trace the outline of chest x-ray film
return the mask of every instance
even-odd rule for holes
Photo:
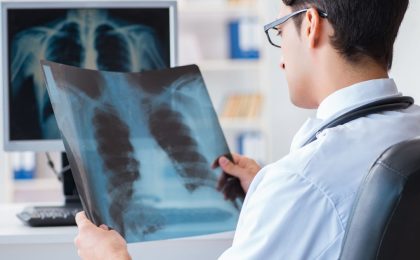
[[[50,62],[42,62],[48,90],[57,121],[83,205],[90,219],[97,224],[104,223],[118,231],[130,242],[200,235],[233,230],[238,217],[239,205],[225,200],[223,196],[216,188],[221,169],[213,169],[212,165],[218,157],[230,153],[198,67],[192,65],[170,69],[137,73],[104,72],[79,68]]]

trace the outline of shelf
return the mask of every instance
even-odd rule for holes
[[[206,71],[210,72],[212,71],[216,72],[221,71],[235,71],[254,70],[258,70],[261,68],[261,64],[260,60],[256,59],[255,60],[247,59],[222,59],[218,60],[208,60],[197,62],[198,67],[199,66],[202,71]]]
[[[243,118],[245,119],[239,118],[221,118],[220,121],[221,125],[224,130],[239,131],[261,131],[263,127],[261,119],[251,119]]]
[[[61,190],[62,186],[61,182],[55,178],[33,178],[35,179],[30,179],[14,180],[14,187],[15,191],[24,190],[43,190],[47,189],[52,190]]]

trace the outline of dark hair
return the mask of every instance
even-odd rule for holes
[[[370,57],[386,68],[390,69],[392,65],[393,51],[393,46],[401,23],[408,6],[409,0],[283,0],[284,4],[292,7],[293,11],[307,7],[314,7],[326,12],[328,15],[328,19],[334,30],[334,34],[330,39],[333,46],[350,62],[356,62],[365,56]],[[303,16],[299,16],[295,20],[297,27],[300,28]]]

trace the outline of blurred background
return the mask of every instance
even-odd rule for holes
[[[264,24],[269,23],[277,17],[280,0],[178,0],[178,65],[197,64],[203,74],[210,95],[231,150],[252,157],[263,165],[276,161],[287,153],[294,134],[307,117],[315,115],[315,111],[296,108],[290,103],[286,80],[279,67],[281,49],[272,47],[266,39],[263,29]],[[19,153],[4,152],[3,145],[0,154],[0,203],[48,201],[49,202],[61,202],[63,198],[61,185],[52,169],[48,166],[46,154],[33,152]],[[420,18],[417,14],[420,9],[420,1],[411,1],[395,45],[393,67],[390,74],[395,80],[401,92],[420,101],[420,81],[417,77],[420,72]],[[57,171],[61,166],[61,153],[49,153]],[[0,137],[4,137],[3,111],[0,111]],[[3,95],[0,99],[0,109],[3,109]]]

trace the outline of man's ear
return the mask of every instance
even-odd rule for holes
[[[305,36],[308,42],[310,48],[315,48],[318,46],[319,40],[321,36],[321,31],[322,31],[320,18],[318,11],[314,8],[310,8],[306,13],[302,23],[304,32],[304,36]]]

